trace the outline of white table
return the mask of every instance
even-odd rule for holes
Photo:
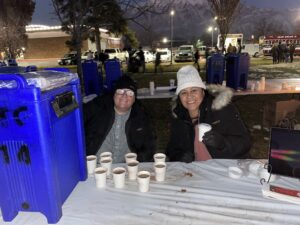
[[[265,89],[264,91],[256,91],[258,90],[252,91],[250,90],[251,84],[256,82],[256,80],[248,80],[248,88],[250,89],[245,90],[242,90],[234,91],[234,95],[250,95],[271,94],[283,94],[296,93],[300,93],[300,78],[293,78],[289,79],[267,79],[265,83],[266,84]],[[140,99],[148,99],[167,98],[171,98],[175,96],[175,92],[173,91],[169,91],[171,87],[157,87],[156,91],[155,91],[154,95],[150,95],[149,89],[144,88],[138,90],[138,96],[136,96]],[[293,90],[290,88],[283,90],[282,89],[282,84],[285,83],[289,86],[293,86],[296,88]],[[226,85],[226,83],[223,84]]]
[[[166,181],[161,183],[151,180],[150,193],[139,193],[136,182],[126,181],[125,189],[115,189],[111,180],[108,180],[107,188],[103,190],[95,188],[94,178],[90,178],[85,182],[79,183],[63,206],[63,215],[58,224],[63,225],[135,225],[158,225],[213,224],[273,224],[284,225],[300,224],[300,205],[285,202],[273,199],[267,199],[262,196],[261,187],[258,177],[252,175],[238,179],[233,179],[228,176],[228,167],[237,165],[237,160],[211,160],[204,162],[196,162],[188,164],[182,163],[168,163]],[[0,224],[23,225],[42,225],[47,224],[46,217],[39,213],[26,212],[20,212],[16,218],[10,223],[3,222],[0,216]],[[299,180],[288,178],[281,178],[275,182],[295,189],[299,188]],[[139,168],[153,172],[153,163],[142,163]]]

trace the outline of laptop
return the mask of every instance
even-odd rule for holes
[[[300,179],[300,130],[293,130],[281,128],[271,128],[270,140],[269,159],[269,164],[268,171],[273,174],[297,178]]]

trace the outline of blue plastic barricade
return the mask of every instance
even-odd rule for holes
[[[8,74],[11,73],[21,73],[26,72],[26,68],[25,67],[15,66],[2,66],[4,67],[0,67],[0,73]]]
[[[8,66],[18,66],[17,61],[14,59],[8,59],[7,62],[8,62]]]
[[[249,68],[249,56],[246,52],[241,54],[229,54],[226,59],[226,86],[230,87],[236,90],[240,88],[245,89],[247,89],[248,74]]]
[[[122,75],[121,68],[121,64],[119,60],[117,59],[113,59],[109,60],[106,60],[104,64],[105,68],[106,76],[105,85],[107,90],[109,91],[113,90],[115,83],[120,77]]]
[[[48,223],[57,223],[62,215],[62,205],[75,187],[79,181],[87,179],[86,168],[86,163],[81,104],[80,88],[78,78],[67,84],[44,92],[38,87],[27,84],[28,80],[24,78],[27,73],[23,75],[15,74],[1,74],[0,83],[4,88],[0,88],[0,178],[1,182],[0,189],[0,205],[3,221],[12,221],[20,211],[29,212],[41,212],[47,217]],[[12,82],[13,86],[2,84],[6,82]]]
[[[101,72],[98,71],[98,67],[96,62],[92,60],[86,60],[82,63],[82,67],[84,83],[85,94],[86,96],[89,95],[93,94],[100,95],[103,93],[103,81]]]
[[[208,57],[207,64],[206,83],[211,84],[222,84],[224,77],[225,62],[224,57],[222,54],[213,54],[212,56]]]

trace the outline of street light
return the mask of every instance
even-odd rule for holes
[[[170,64],[172,64],[172,62],[173,58],[172,60],[173,55],[172,51],[173,45],[173,18],[175,14],[175,11],[173,10],[170,11],[171,23],[171,41],[170,39],[171,47],[171,60]]]
[[[211,25],[208,29],[208,32],[211,32],[212,37],[211,40],[211,46],[213,49],[213,43],[214,45],[213,41],[214,42],[213,36],[214,30],[217,30],[217,27],[213,27]]]
[[[163,43],[167,43],[168,41],[168,40],[165,36],[162,41]]]

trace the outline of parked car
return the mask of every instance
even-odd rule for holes
[[[109,59],[112,59],[117,58],[121,61],[126,61],[126,59],[128,56],[128,55],[127,51],[122,51],[118,48],[113,48],[109,49],[105,49],[105,51],[104,52],[109,55]]]
[[[82,53],[81,59],[83,60],[87,60],[88,58],[88,54],[91,52],[92,56],[93,59],[94,57],[94,52],[91,51],[84,51],[86,52]]]
[[[62,58],[58,60],[58,64],[61,65],[76,65],[76,61],[77,53],[75,52],[72,52],[65,54]]]
[[[184,61],[194,61],[194,49],[193,45],[180,45],[178,49],[175,54],[175,62]]]
[[[170,62],[171,58],[171,52],[170,50],[166,48],[161,48],[163,49],[157,49],[156,52],[160,52],[161,56],[161,61],[164,62]]]
[[[147,50],[143,50],[145,59],[145,63],[153,62],[155,59],[155,55],[149,51]],[[138,55],[139,50],[136,50],[133,55],[132,57],[137,58],[137,60],[139,60]]]
[[[144,53],[145,58],[145,62],[147,63],[155,61],[155,55],[149,51],[147,50],[145,50]]]

